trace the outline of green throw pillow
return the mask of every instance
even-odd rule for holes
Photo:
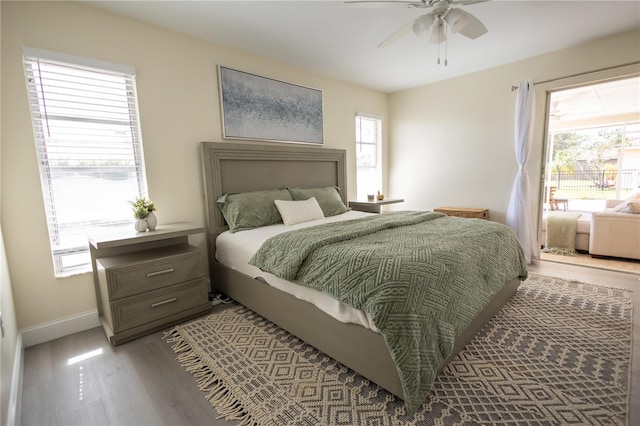
[[[296,201],[306,200],[312,197],[315,197],[322,210],[325,217],[327,217],[343,213],[349,210],[344,204],[341,199],[338,187],[332,187],[310,188],[289,188],[289,191],[293,200]]]
[[[224,194],[217,200],[217,204],[223,215],[232,233],[238,231],[252,229],[273,224],[282,223],[282,219],[275,205],[274,200],[284,200],[291,201],[292,199],[289,193],[286,189],[278,189],[276,190],[271,190]]]

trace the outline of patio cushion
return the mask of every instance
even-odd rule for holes
[[[577,224],[576,233],[581,234],[590,234],[591,216],[590,214],[582,214],[577,220]]]

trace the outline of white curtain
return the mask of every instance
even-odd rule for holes
[[[532,258],[538,258],[540,249],[533,218],[532,192],[528,175],[526,169],[526,164],[530,154],[532,139],[535,103],[535,93],[531,82],[519,82],[515,111],[515,155],[519,168],[515,178],[507,211],[506,222],[515,232],[523,248],[527,263],[531,263]]]

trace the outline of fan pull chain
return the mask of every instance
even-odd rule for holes
[[[438,30],[438,52],[437,65],[440,65],[440,53],[441,37],[441,33],[439,29]],[[440,19],[440,26],[444,24],[443,23]]]
[[[441,19],[440,24],[440,25],[443,29],[443,31],[438,30],[438,50],[437,65],[440,65],[441,61],[440,52],[440,46],[442,43],[441,34],[444,33],[445,37],[444,41],[445,45],[444,50],[445,48],[444,57],[444,66],[448,66],[448,38],[446,35],[447,26],[445,21]]]
[[[446,67],[448,64],[448,59],[447,61],[448,55],[448,36],[445,40],[445,53],[444,66]]]

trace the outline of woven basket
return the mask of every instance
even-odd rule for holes
[[[489,210],[487,209],[474,208],[452,207],[439,207],[434,209],[434,212],[439,212],[447,214],[448,216],[452,216],[470,218],[477,218],[489,220]]]

